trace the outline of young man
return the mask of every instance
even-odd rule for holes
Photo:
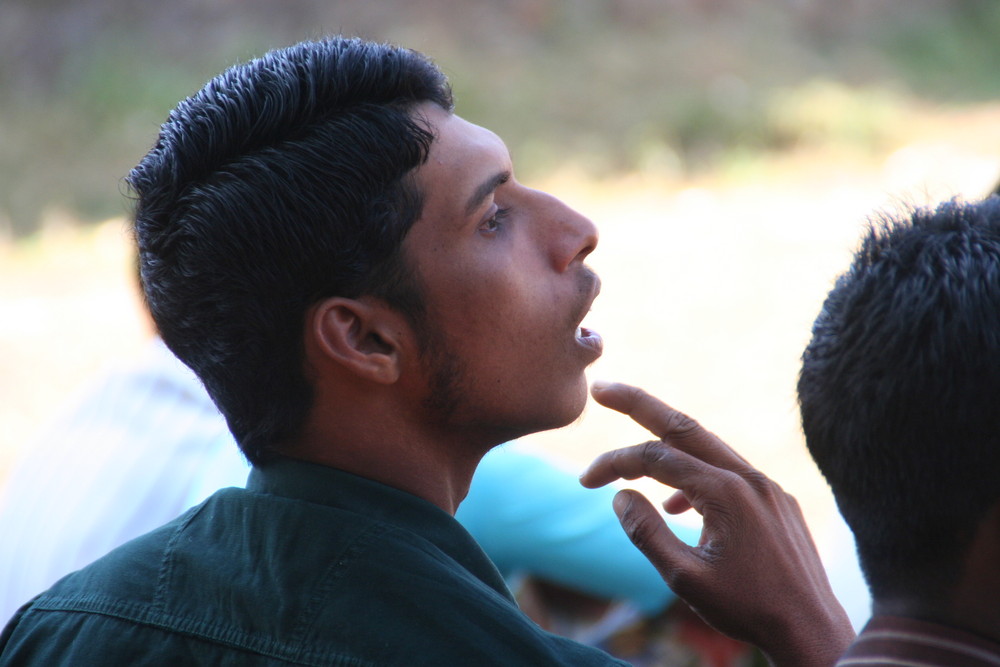
[[[909,218],[887,218],[871,228],[847,273],[841,276],[822,308],[805,354],[798,389],[809,450],[830,484],[844,518],[855,534],[861,565],[873,596],[873,617],[843,660],[843,665],[1000,665],[1000,410],[996,404],[1000,393],[1000,197],[974,203],[945,202],[935,210],[915,210]]]
[[[172,112],[155,146],[129,177],[137,196],[135,227],[145,298],[164,341],[202,380],[253,467],[247,489],[221,491],[187,514],[60,581],[16,615],[0,639],[0,664],[276,664],[357,665],[616,664],[605,654],[544,632],[520,612],[492,563],[453,517],[483,454],[498,444],[531,432],[563,426],[579,416],[588,394],[583,370],[601,354],[601,338],[580,325],[599,289],[598,277],[583,263],[598,241],[595,225],[553,197],[518,184],[507,149],[496,135],[453,114],[451,93],[441,72],[417,52],[357,40],[337,39],[289,47],[223,73]],[[706,514],[708,540],[696,548],[678,545],[652,555],[653,562],[694,605],[736,636],[757,642],[779,665],[829,665],[853,636],[845,615],[835,602],[796,508],[772,503],[738,471],[748,501],[733,513],[739,525],[798,526],[798,532],[731,535]],[[780,591],[744,576],[761,558],[791,565]],[[701,566],[680,567],[674,552],[704,556]],[[711,441],[709,457],[736,457],[721,443]],[[677,486],[698,489],[694,478]]]

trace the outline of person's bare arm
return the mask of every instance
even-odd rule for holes
[[[663,505],[670,514],[693,508],[703,516],[704,527],[699,545],[692,547],[677,539],[645,496],[625,489],[615,497],[614,508],[629,538],[657,568],[670,587],[709,623],[726,634],[758,646],[777,667],[823,667],[834,664],[856,636],[846,614],[834,595],[796,500],[695,421],[637,388],[622,384],[594,385],[592,392],[598,403],[628,415],[659,439],[598,456],[580,479],[585,486],[595,488],[621,478],[651,477],[678,490]]]

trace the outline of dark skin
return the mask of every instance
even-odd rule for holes
[[[730,636],[757,645],[775,666],[816,667],[834,664],[856,636],[846,614],[834,596],[797,502],[714,435],[690,418],[635,387],[621,384],[595,384],[591,393],[600,404],[625,414],[654,434],[658,439],[598,456],[581,478],[583,485],[594,489],[619,479],[650,477],[679,490],[663,503],[667,513],[679,513],[693,508],[703,516],[704,526],[699,546],[689,546],[675,536],[646,497],[629,489],[618,493],[613,506],[628,536],[656,567],[670,587],[712,626]]]
[[[931,621],[954,627],[960,628],[1000,643],[1000,566],[1000,502],[997,502],[982,520],[966,552],[961,573],[956,582],[942,598],[928,599],[919,595],[906,596],[898,595],[876,598],[873,602],[874,615],[901,616]]]

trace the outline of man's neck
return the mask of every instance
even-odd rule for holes
[[[332,436],[329,429],[318,432],[307,431],[297,443],[284,448],[282,453],[291,457],[346,471],[416,495],[453,514],[466,495],[479,462],[492,445],[468,439],[459,441],[454,437],[435,437],[418,429],[394,427],[384,421],[359,419],[351,426]],[[352,428],[358,424],[364,424],[365,428]]]
[[[960,561],[960,572],[935,594],[912,591],[905,595],[881,596],[873,601],[873,612],[877,615],[894,615],[930,621],[965,630],[1000,643],[1000,533],[1000,502],[996,502],[982,518]]]

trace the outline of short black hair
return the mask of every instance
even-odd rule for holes
[[[300,43],[226,70],[172,110],[153,148],[126,179],[136,196],[134,225],[144,297],[165,344],[200,377],[249,461],[262,464],[299,433],[312,403],[312,389],[304,369],[303,330],[306,308],[325,297],[375,295],[412,317],[421,311],[420,293],[401,254],[401,242],[420,213],[422,202],[411,172],[426,160],[434,135],[413,114],[414,106],[429,101],[451,112],[454,102],[445,76],[428,58],[410,49],[335,36],[325,40]]]
[[[873,221],[848,271],[838,279],[813,327],[812,339],[804,353],[798,388],[803,428],[810,453],[831,486],[841,512],[855,535],[862,567],[875,600],[902,595],[938,601],[962,570],[962,559],[981,520],[1000,497],[1000,197],[977,202],[950,201],[933,208],[914,209],[900,215],[887,215]]]

